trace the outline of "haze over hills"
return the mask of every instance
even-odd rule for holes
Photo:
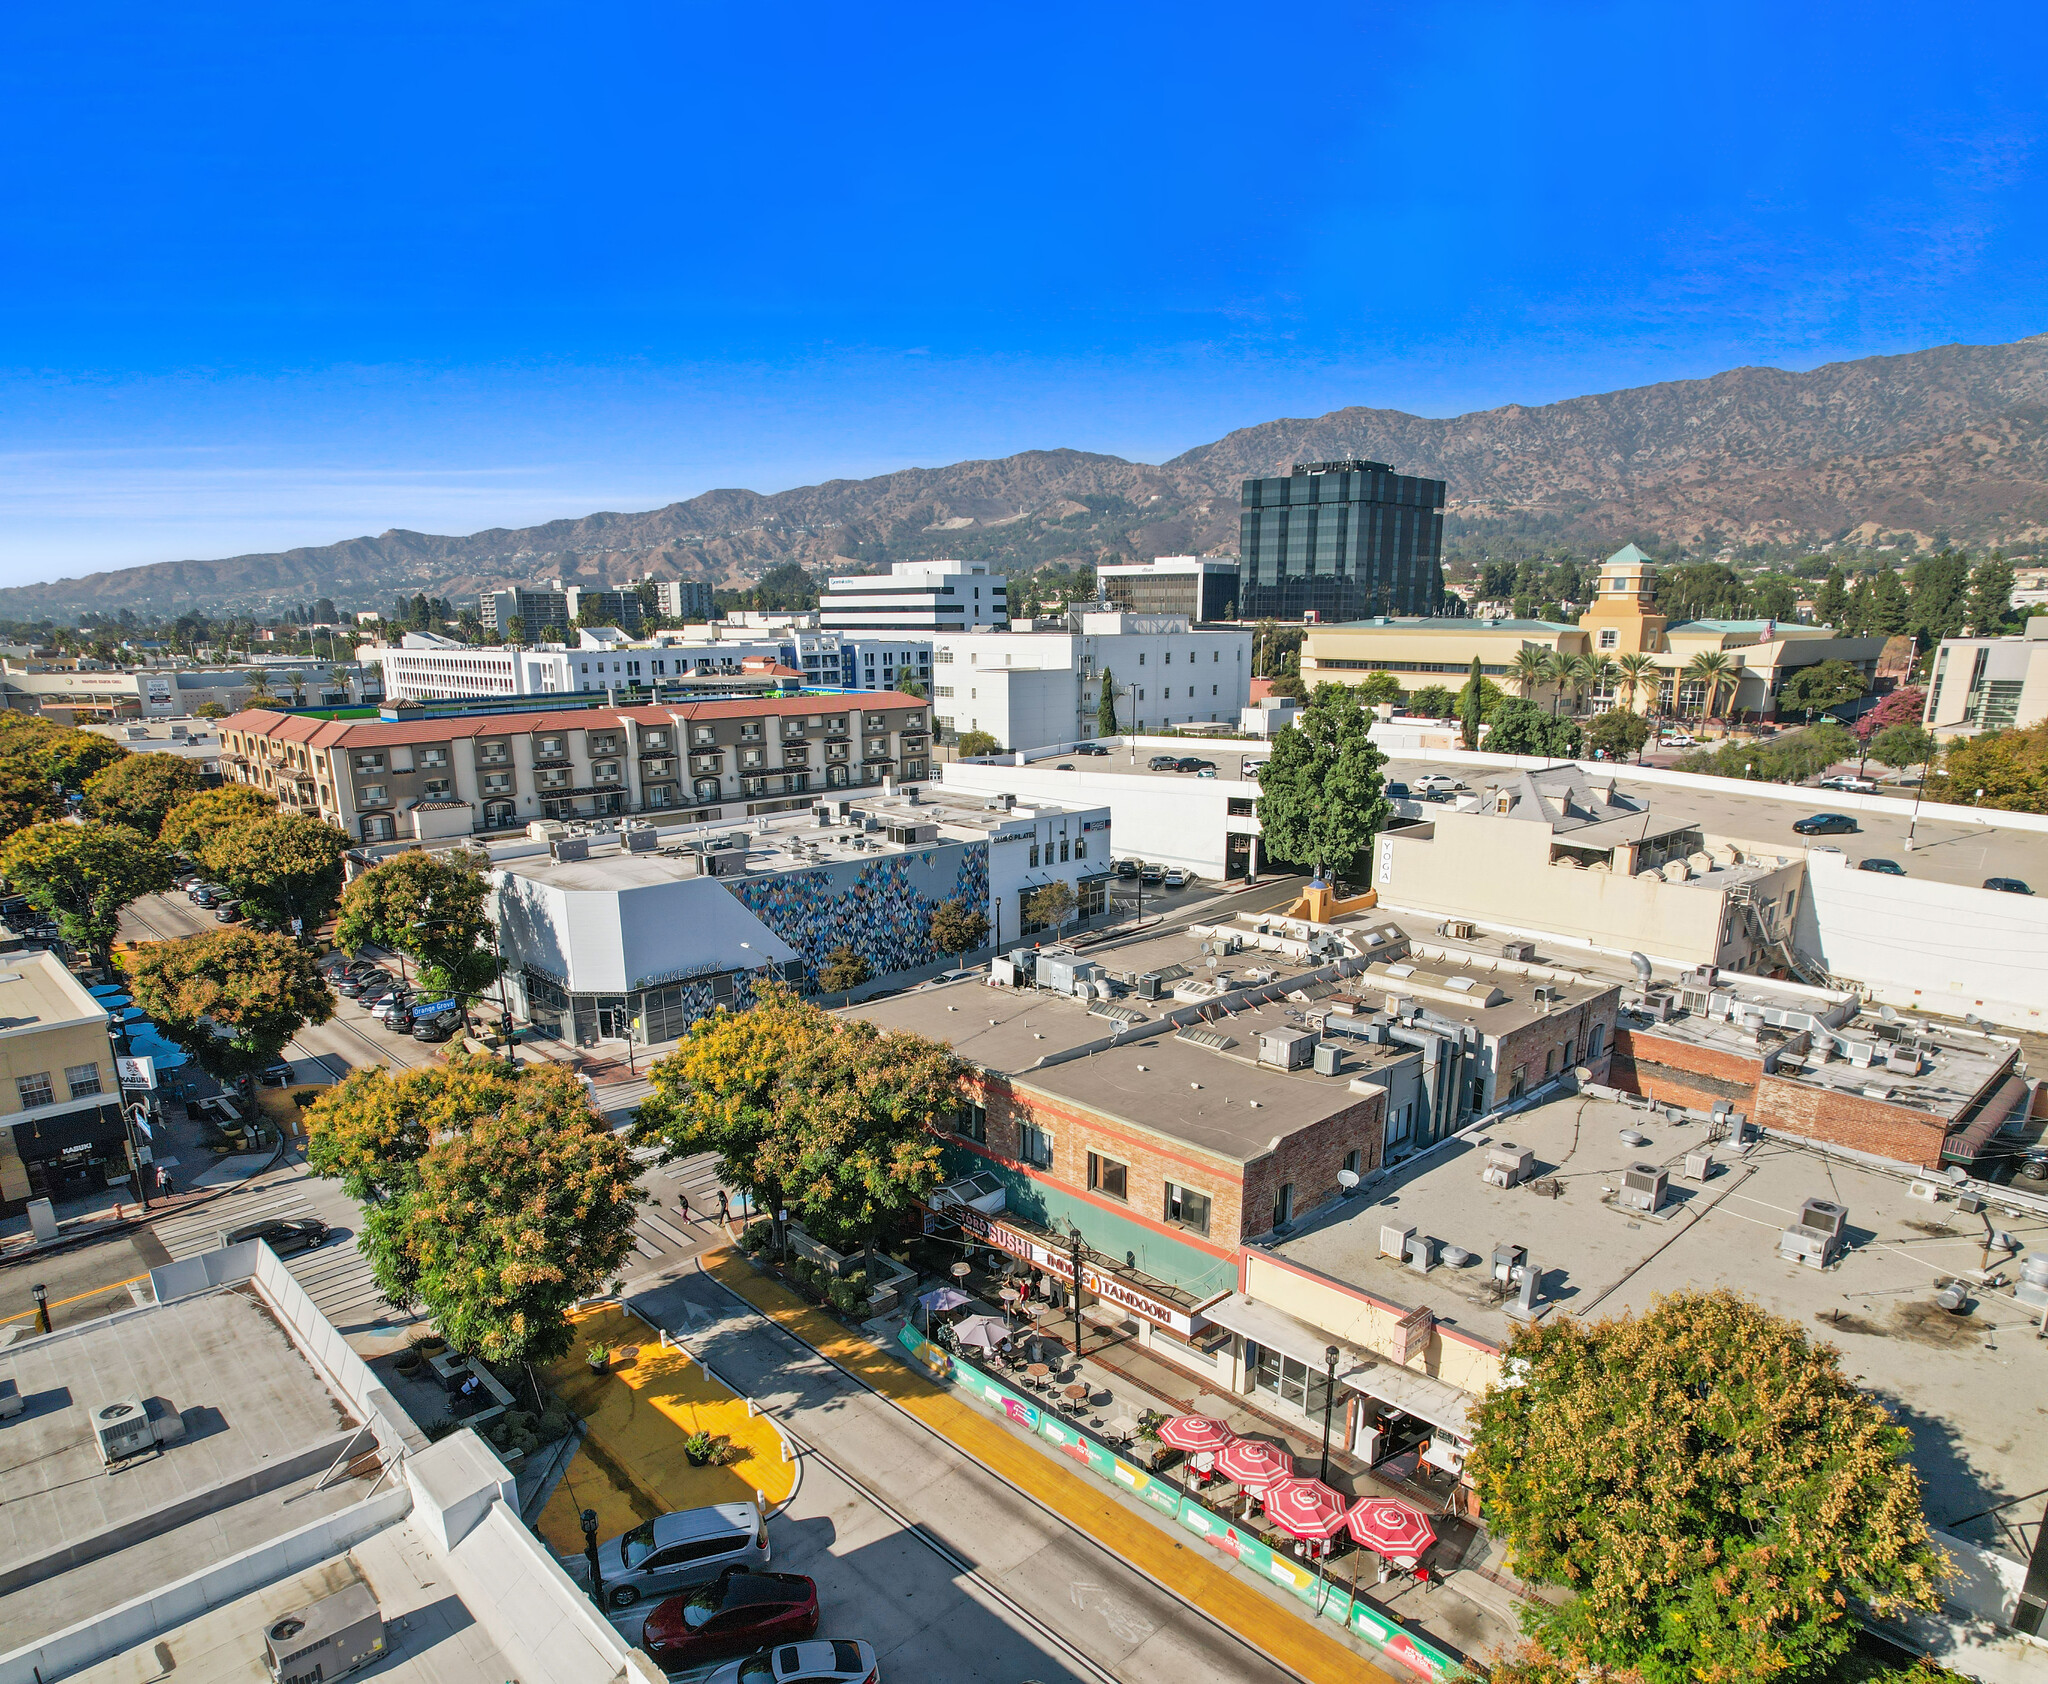
[[[616,583],[647,574],[739,583],[784,560],[819,566],[953,554],[1011,563],[1235,549],[1239,480],[1301,461],[1363,455],[1448,482],[1450,550],[1566,544],[1587,550],[1632,539],[1652,548],[1698,553],[1751,544],[2002,545],[2025,554],[2048,544],[2048,334],[2001,346],[1957,345],[1828,365],[1804,374],[1752,367],[1533,407],[1516,405],[1441,420],[1366,406],[1246,427],[1156,466],[1072,450],[1046,450],[764,494],[723,489],[645,513],[609,513],[456,537],[401,531],[273,554],[163,563],[0,591],[0,616],[79,610],[257,609],[329,596],[349,606],[382,606],[402,591],[464,597],[502,583],[560,576],[574,583]]]

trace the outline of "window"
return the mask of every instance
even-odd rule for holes
[[[1329,1382],[1327,1371],[1310,1365],[1263,1346],[1256,1346],[1256,1363],[1250,1363],[1254,1391],[1262,1391],[1288,1402],[1312,1418],[1319,1418],[1323,1411]]]
[[[561,736],[546,736],[538,739],[535,748],[536,755],[542,757],[560,757],[565,753],[564,740]]]
[[[1032,869],[1038,867],[1040,862],[1040,849],[1038,843],[1034,840],[1030,848],[1028,864]]]
[[[1254,807],[1254,798],[1232,797],[1227,799],[1227,815],[1234,817],[1253,817]]]
[[[54,1095],[48,1072],[16,1077],[19,1101],[22,1109],[31,1109],[53,1103]]]
[[[492,772],[486,774],[482,781],[484,792],[491,794],[501,794],[510,792],[513,787],[512,773],[506,772]]]
[[[1276,1229],[1288,1222],[1291,1218],[1294,1189],[1292,1182],[1281,1184],[1275,1201],[1273,1213],[1273,1225]]]
[[[953,1132],[961,1137],[985,1144],[987,1139],[986,1107],[982,1104],[970,1101],[962,1105],[954,1115]]]
[[[359,772],[372,773],[382,772],[385,768],[385,756],[381,753],[365,753],[354,756],[355,770]]]
[[[1618,646],[1618,631],[1614,628],[1602,628],[1599,634],[1599,647],[1603,649],[1611,649]]]
[[[1069,840],[1062,836],[1059,846],[1059,856],[1062,863],[1069,861]]]
[[[1128,1169],[1125,1164],[1092,1152],[1087,1155],[1088,1188],[1119,1200],[1128,1200]]]
[[[1596,1024],[1590,1029],[1587,1045],[1587,1057],[1589,1061],[1599,1059],[1604,1049],[1604,1025]]]
[[[359,791],[359,804],[373,806],[387,804],[387,792],[385,786],[378,784],[369,784],[361,787]]]
[[[99,1094],[102,1090],[100,1067],[94,1062],[65,1068],[65,1073],[71,1099],[76,1099]]]
[[[1050,1134],[1029,1124],[1019,1124],[1019,1154],[1023,1161],[1037,1168],[1050,1169],[1053,1163],[1053,1142]]]
[[[1342,1166],[1343,1169],[1355,1174],[1359,1172],[1360,1153],[1356,1148],[1345,1155]]]
[[[1208,1196],[1168,1182],[1165,1187],[1165,1219],[1188,1228],[1197,1233],[1205,1235],[1210,1231],[1211,1201]]]
[[[435,768],[447,766],[447,750],[435,747],[423,749],[420,756],[421,768]]]
[[[432,800],[446,799],[450,795],[451,783],[447,778],[428,779],[424,786],[424,794],[427,799]]]

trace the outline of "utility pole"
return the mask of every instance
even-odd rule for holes
[[[1082,1257],[1085,1247],[1079,1228],[1068,1218],[1070,1263],[1072,1271],[1072,1294],[1071,1303],[1074,1340],[1074,1353],[1077,1363],[1082,1353],[1082,1326],[1080,1297],[1082,1285]]]
[[[1327,1485],[1329,1476],[1329,1457],[1336,1370],[1340,1354],[1339,1348],[1332,1345],[1326,1348],[1325,1358],[1327,1371],[1325,1404],[1323,1419],[1321,1457],[1319,1479]]]

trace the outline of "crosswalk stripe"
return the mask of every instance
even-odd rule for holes
[[[692,1246],[697,1243],[693,1238],[679,1231],[660,1216],[650,1212],[643,1212],[639,1219],[640,1225],[680,1246]]]

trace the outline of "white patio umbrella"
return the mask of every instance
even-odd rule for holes
[[[1008,1330],[1002,1318],[986,1314],[965,1317],[953,1326],[955,1341],[962,1346],[972,1346],[993,1351],[999,1342],[1007,1336]]]

